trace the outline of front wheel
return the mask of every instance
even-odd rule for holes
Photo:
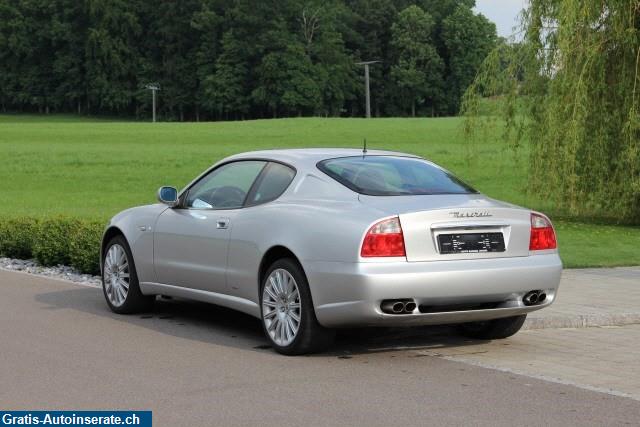
[[[309,288],[304,272],[297,262],[292,259],[282,259],[273,263],[267,271],[261,285],[261,310],[263,327],[265,334],[277,352],[287,355],[295,355],[315,352],[324,350],[332,343],[334,332],[321,326],[317,321]]]
[[[121,314],[129,314],[139,312],[147,311],[152,308],[155,297],[143,295],[140,289],[136,271],[131,252],[127,243],[123,236],[116,236],[108,242],[104,252],[102,277],[103,291],[107,303],[112,311]]]
[[[503,339],[512,336],[520,330],[524,323],[526,318],[526,314],[517,316],[502,318],[486,321],[466,323],[460,325],[460,331],[463,335],[471,338],[488,340]]]

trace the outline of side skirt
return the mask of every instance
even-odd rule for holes
[[[214,304],[240,311],[260,319],[260,308],[255,302],[242,298],[208,291],[150,282],[141,282],[140,287],[143,294],[148,295],[164,295],[178,298],[182,298],[195,300]]]

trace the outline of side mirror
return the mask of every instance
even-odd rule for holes
[[[178,201],[178,192],[176,188],[168,186],[163,186],[158,190],[157,197],[160,202],[172,207],[176,205]]]

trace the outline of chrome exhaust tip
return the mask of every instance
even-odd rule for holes
[[[412,313],[415,309],[416,307],[416,303],[411,301],[409,302],[407,302],[404,307],[404,312],[407,313]]]
[[[405,305],[403,302],[398,302],[400,301],[396,302],[392,305],[392,309],[393,313],[400,313],[404,311]]]
[[[393,299],[391,300],[383,300],[380,306],[382,311],[387,314],[410,314],[416,309],[417,305],[412,299]]]
[[[540,304],[544,302],[545,301],[547,296],[546,295],[544,292],[541,292],[538,296],[538,304]]]
[[[399,300],[384,300],[381,304],[381,308],[384,313],[391,314],[399,314],[403,312],[405,307],[405,303]]]
[[[523,298],[523,303],[527,306],[529,306],[537,304],[539,300],[539,292],[537,291],[529,291]],[[546,299],[546,294],[545,297]]]

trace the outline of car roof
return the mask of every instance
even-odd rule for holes
[[[294,166],[311,166],[323,160],[334,158],[354,156],[359,156],[363,155],[363,149],[335,148],[305,148],[303,149],[280,149],[264,150],[240,153],[224,159],[224,162],[235,160],[248,159],[268,159],[290,164]],[[366,155],[372,156],[381,155],[411,157],[418,158],[418,156],[400,152],[381,150],[367,150]]]

